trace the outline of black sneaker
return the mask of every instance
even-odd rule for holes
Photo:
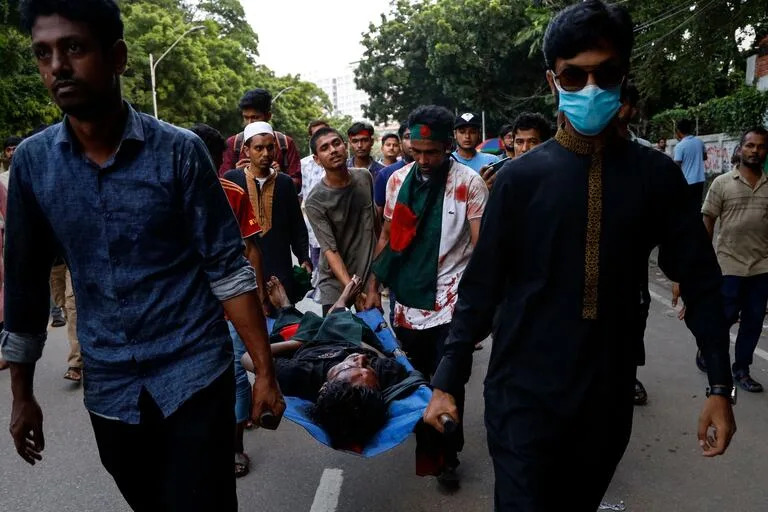
[[[705,373],[707,373],[707,368],[706,363],[702,355],[700,350],[698,350],[696,356],[695,360],[697,368],[701,371]]]
[[[734,379],[737,385],[746,391],[754,393],[763,392],[763,386],[758,382],[751,378],[748,372],[740,372],[735,374],[734,375]]]
[[[648,397],[646,390],[643,385],[640,381],[636,379],[634,395],[634,405],[639,406],[645,405],[647,403]]]
[[[52,317],[51,326],[54,327],[61,327],[66,325],[66,320],[64,316],[63,312],[61,308],[56,307],[51,309],[51,319]]]

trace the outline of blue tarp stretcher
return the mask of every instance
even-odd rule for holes
[[[397,446],[407,439],[420,419],[433,393],[427,385],[421,385],[406,397],[391,402],[388,409],[389,419],[380,431],[358,452],[354,450],[349,452],[368,458],[376,456]],[[380,311],[374,309],[357,314],[375,334],[386,351],[394,356],[409,372],[414,370],[404,353],[400,349],[394,335],[387,325]],[[330,439],[326,432],[311,420],[309,413],[313,403],[309,401],[295,397],[286,396],[286,406],[285,417],[301,426],[314,438],[325,445],[331,446]],[[268,318],[268,329],[272,329],[274,321]]]

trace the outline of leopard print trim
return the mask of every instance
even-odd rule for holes
[[[602,145],[597,141],[589,141],[560,128],[555,137],[558,143],[568,150],[581,155],[591,155],[591,162],[588,176],[587,219],[585,247],[585,261],[582,318],[591,320],[598,319],[598,295],[599,275],[600,243],[602,223]]]
[[[584,319],[597,319],[598,311],[599,260],[602,217],[602,152],[592,153],[592,159],[588,177],[587,222],[585,252],[585,279],[582,315]]]
[[[571,133],[567,131],[564,127],[560,127],[555,136],[557,142],[566,149],[575,153],[583,155],[592,154],[599,151],[600,147],[599,143],[588,140]]]

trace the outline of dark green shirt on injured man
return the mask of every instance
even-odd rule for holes
[[[290,337],[294,340],[303,342],[303,346],[290,356],[275,358],[275,368],[281,391],[287,396],[295,396],[306,400],[315,401],[320,389],[326,381],[329,370],[353,354],[364,354],[369,357],[371,366],[378,378],[379,388],[383,391],[399,383],[408,377],[409,373],[394,357],[382,357],[380,353],[365,347],[367,345],[381,351],[381,347],[375,334],[363,322],[348,311],[336,311],[331,313],[324,319],[310,312],[303,314],[292,308],[287,308],[281,311],[273,329],[271,342],[282,341],[279,332],[299,324],[298,329]]]

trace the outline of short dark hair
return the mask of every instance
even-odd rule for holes
[[[569,59],[584,51],[597,48],[615,48],[624,66],[628,69],[634,42],[634,36],[632,18],[623,6],[609,5],[600,0],[588,0],[569,6],[558,13],[549,23],[543,41],[543,50],[545,62],[548,68],[554,69],[556,58]]]
[[[744,132],[741,138],[739,146],[740,148],[745,143],[746,139],[749,134],[754,134],[765,137],[768,137],[768,131],[763,127],[754,127]]]
[[[317,154],[316,148],[317,140],[322,136],[333,133],[337,135],[344,140],[343,136],[339,131],[329,126],[327,127],[321,128],[315,132],[310,139],[309,143],[312,154]]]
[[[692,134],[694,129],[694,122],[689,119],[682,119],[677,121],[675,127],[676,125],[676,130],[685,135]]]
[[[397,134],[393,133],[388,133],[381,137],[381,142],[382,146],[385,142],[385,141],[391,138],[392,138],[396,139],[398,143],[400,142],[400,138]]]
[[[319,126],[329,126],[328,122],[322,119],[317,119],[309,122],[307,130],[308,130],[308,134],[311,135],[312,133],[313,128],[315,128]]]
[[[348,129],[346,134],[350,137],[356,135],[363,131],[368,131],[373,137],[374,131],[374,127],[370,123],[364,122],[354,122]]]
[[[21,143],[23,139],[22,138],[18,136],[13,135],[11,136],[10,136],[5,139],[3,149],[5,149],[12,146],[17,146]]]
[[[253,109],[264,114],[271,112],[272,95],[266,90],[261,88],[256,88],[246,92],[239,101],[239,109],[241,112],[246,109]]]
[[[216,170],[218,170],[222,163],[223,157],[223,153],[226,148],[226,141],[219,131],[206,124],[199,123],[192,126],[190,130],[198,136],[205,144],[210,154]]]
[[[380,390],[362,386],[356,386],[344,381],[334,381],[327,383],[320,393],[310,412],[311,419],[326,431],[330,438],[331,444],[335,448],[347,446],[364,445],[378,432],[387,421],[388,413],[387,406]]]
[[[19,11],[22,29],[29,35],[38,17],[43,16],[58,15],[69,20],[86,24],[94,34],[103,47],[110,48],[115,42],[124,38],[124,26],[122,21],[119,7],[114,0],[22,0],[19,5]]]
[[[502,125],[500,129],[499,128],[498,138],[502,138],[506,135],[511,132],[513,132],[513,126],[510,122],[506,124]]]
[[[541,141],[543,142],[550,139],[552,130],[551,124],[540,113],[524,112],[519,114],[512,124],[512,130],[513,136],[516,136],[517,132],[521,130],[526,130],[535,129],[539,134]]]
[[[397,133],[399,138],[402,139],[404,135],[408,129],[408,124],[406,119],[405,121],[401,121]]]
[[[408,126],[413,126],[419,124],[423,124],[428,126],[434,131],[438,131],[442,133],[453,133],[454,117],[453,113],[445,107],[435,105],[419,106],[409,114],[408,121]]]

